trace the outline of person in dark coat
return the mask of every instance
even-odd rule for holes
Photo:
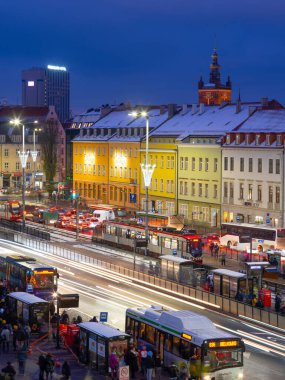
[[[281,303],[281,297],[279,293],[277,293],[275,299],[275,311],[278,313],[280,311]]]
[[[62,376],[63,374],[62,380],[69,380],[70,378],[71,373],[69,363],[68,365],[67,361],[64,361],[63,365],[62,366]]]
[[[126,364],[129,365],[130,371],[131,379],[135,379],[136,373],[138,370],[139,369],[138,364],[138,353],[134,347],[131,347],[125,356]]]
[[[5,375],[9,375],[11,380],[14,380],[14,376],[16,375],[16,371],[12,364],[9,362],[7,362],[7,366],[2,369],[2,371]]]
[[[39,380],[44,380],[44,376],[46,364],[46,359],[44,355],[42,353],[39,357],[38,361],[39,369],[40,369],[39,376]]]

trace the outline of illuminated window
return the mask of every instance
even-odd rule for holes
[[[192,171],[195,171],[195,157],[192,157]]]
[[[214,184],[213,197],[216,198],[218,197],[218,188],[217,184]]]
[[[209,169],[209,159],[207,158],[205,158],[205,171],[207,172]]]

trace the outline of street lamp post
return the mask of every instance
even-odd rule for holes
[[[33,131],[33,151],[31,151],[31,154],[34,165],[34,188],[35,190],[36,181],[35,177],[36,173],[36,161],[38,153],[38,151],[36,151],[35,144],[35,136],[36,132],[40,132],[42,130],[39,128],[35,128]]]
[[[133,112],[131,115],[134,117],[144,117],[146,121],[146,134],[145,157],[145,163],[141,163],[141,169],[143,173],[145,189],[146,198],[145,227],[146,250],[145,253],[146,257],[148,254],[149,230],[148,222],[149,204],[149,187],[151,183],[152,176],[155,168],[155,165],[149,164],[148,158],[149,146],[149,116],[146,111],[143,111],[139,112]]]
[[[19,152],[20,162],[21,160],[22,172],[22,222],[22,226],[24,232],[25,224],[25,189],[26,185],[25,176],[25,170],[29,153],[25,151],[25,126],[19,119],[15,119],[10,121],[10,123],[16,126],[22,126],[22,151]],[[37,121],[32,122],[37,124]]]

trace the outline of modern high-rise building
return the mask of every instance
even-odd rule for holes
[[[61,122],[63,122],[69,118],[70,100],[70,82],[69,73],[65,67],[48,65],[47,68],[35,68],[27,69],[22,71],[22,105],[27,106],[54,106],[57,114]]]

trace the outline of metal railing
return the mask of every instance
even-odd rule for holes
[[[249,318],[280,328],[285,329],[285,316],[266,309],[260,309],[239,301],[212,293],[196,287],[193,287],[136,270],[130,268],[124,267],[83,254],[71,249],[67,249],[50,242],[32,239],[23,235],[0,230],[0,237],[5,240],[14,241],[28,247],[45,252],[77,262],[84,263],[91,265],[95,265],[108,270],[114,272],[127,276],[140,281],[143,281],[153,286],[157,286],[169,291],[176,292],[187,298],[191,297],[199,301],[210,303],[206,306],[217,310],[214,305],[218,306],[220,311],[231,314],[235,316],[241,316]]]

